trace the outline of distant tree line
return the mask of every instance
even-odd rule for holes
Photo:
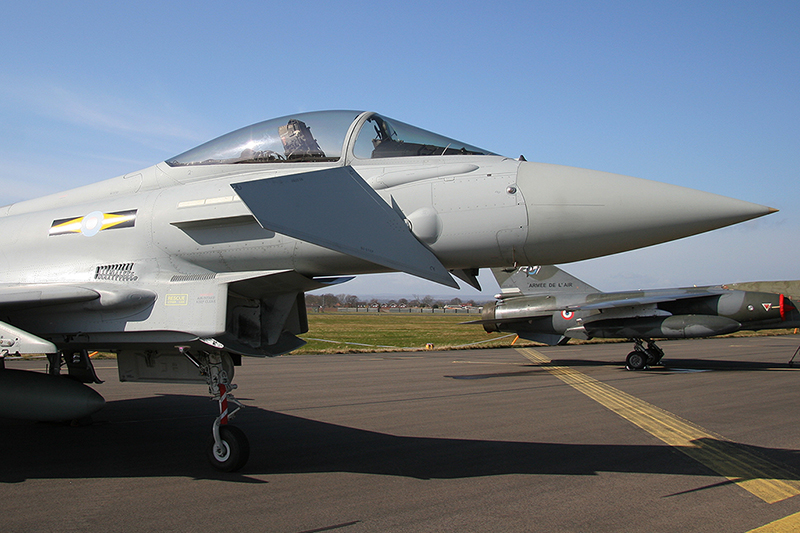
[[[431,308],[441,308],[447,306],[481,306],[484,302],[477,303],[472,299],[465,301],[457,297],[446,301],[435,299],[428,295],[421,298],[415,295],[410,299],[404,298],[385,300],[379,300],[374,298],[369,300],[363,299],[357,296],[348,294],[327,294],[306,294],[305,297],[307,307],[321,307],[325,308],[338,307],[408,307]]]

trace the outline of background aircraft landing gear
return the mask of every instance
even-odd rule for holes
[[[223,357],[218,354],[202,354],[199,358],[195,358],[185,347],[179,347],[179,351],[197,366],[205,377],[209,387],[209,391],[213,398],[218,401],[220,414],[214,421],[212,427],[212,435],[208,441],[206,453],[210,463],[215,469],[226,472],[232,472],[241,469],[246,463],[249,458],[250,448],[248,439],[242,430],[234,426],[228,425],[228,421],[244,406],[230,392],[238,387],[229,382],[228,374],[223,365]],[[233,404],[236,408],[229,412],[229,403]],[[234,366],[230,365],[231,371]]]
[[[651,366],[659,364],[664,356],[665,355],[662,349],[656,345],[655,341],[648,340],[647,343],[646,353],[648,354],[648,360],[647,364]]]
[[[647,367],[648,355],[642,350],[635,349],[629,353],[626,359],[626,370],[641,370]]]
[[[659,364],[664,355],[663,350],[653,341],[647,339],[647,348],[643,347],[642,339],[632,339],[635,345],[633,351],[629,353],[626,359],[626,369],[631,370],[641,370],[653,365]]]

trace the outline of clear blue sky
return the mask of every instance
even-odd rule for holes
[[[566,266],[572,273],[605,290],[757,280],[800,279],[800,3],[796,2],[435,2],[127,2],[27,2],[5,4],[0,22],[0,205],[105,179],[149,166],[221,134],[254,122],[299,111],[346,108],[372,110],[512,157],[596,169],[687,186],[779,208],[781,213],[730,228],[656,247]],[[470,287],[457,293],[406,275],[367,275],[340,287],[342,292],[478,296]],[[490,276],[482,275],[489,295],[497,291]]]

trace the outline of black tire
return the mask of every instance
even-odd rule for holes
[[[644,369],[647,365],[648,358],[646,354],[637,350],[634,350],[627,355],[626,362],[627,368],[631,370],[640,370]]]
[[[250,449],[249,442],[244,432],[237,427],[228,425],[224,425],[219,427],[220,437],[224,448],[220,453],[216,449],[215,442],[213,436],[209,439],[207,447],[207,456],[210,463],[215,469],[226,472],[233,472],[242,468],[246,463],[249,457]]]

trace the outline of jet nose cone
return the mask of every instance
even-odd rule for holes
[[[769,214],[778,210],[772,208],[697,190],[615,174],[562,166],[521,161],[516,182],[524,197],[528,212],[528,235],[524,250],[527,264],[549,264],[575,261],[639,248],[697,234]]]

